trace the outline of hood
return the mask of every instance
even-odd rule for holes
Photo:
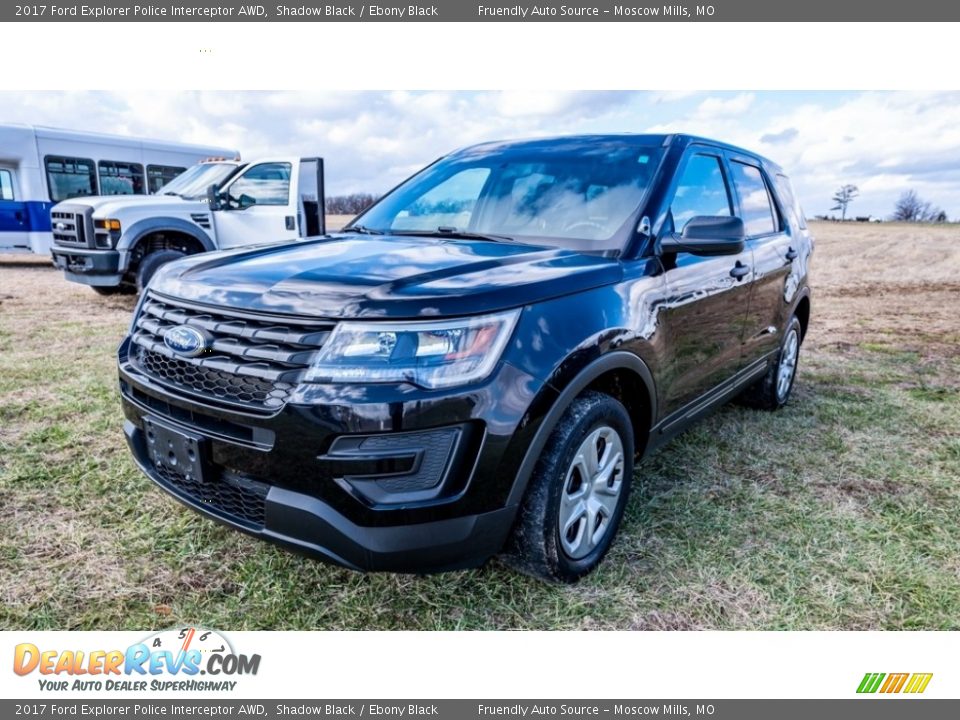
[[[498,242],[383,236],[346,236],[222,253],[205,253],[172,264],[162,269],[151,283],[151,289],[171,296],[200,303],[254,311],[329,318],[387,318],[406,319],[476,314],[515,307],[612,283],[622,278],[621,264],[616,260],[556,249]]]
[[[193,211],[208,211],[208,205],[205,201],[197,200],[185,200],[178,196],[146,195],[117,195],[113,196],[101,196],[79,197],[64,201],[61,205],[68,206],[72,209],[79,207],[92,208],[96,216],[103,217],[114,215],[131,208],[147,208],[152,212],[161,212],[168,209],[178,212]]]

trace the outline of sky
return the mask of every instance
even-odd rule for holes
[[[960,218],[960,93],[747,91],[715,92],[554,91],[454,92],[443,91],[325,92],[161,92],[143,91],[0,92],[0,122],[23,123],[215,145],[238,149],[246,160],[265,155],[319,155],[325,158],[328,195],[362,192],[381,193],[449,151],[482,141],[550,135],[601,132],[686,132],[719,139],[759,152],[783,166],[793,181],[808,216],[830,214],[832,195],[841,184],[856,184],[861,194],[850,206],[849,215],[889,217],[899,194],[909,189],[946,211],[951,219]]]

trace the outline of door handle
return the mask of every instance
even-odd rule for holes
[[[751,269],[749,266],[744,265],[738,261],[734,267],[730,271],[730,276],[738,280],[741,280],[750,273]]]
[[[16,221],[19,222],[23,222],[24,218],[22,212],[18,210],[19,211],[15,211],[14,216]]]
[[[789,247],[787,252],[785,256],[787,260],[791,262],[797,258],[799,254],[796,250],[791,247]]]
[[[285,230],[291,231],[296,229],[296,221],[294,216],[285,216]]]

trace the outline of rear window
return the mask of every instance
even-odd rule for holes
[[[758,167],[735,161],[730,163],[733,181],[740,199],[741,212],[747,236],[754,237],[772,234],[779,230],[778,216],[762,173]]]
[[[100,195],[122,195],[145,194],[145,182],[143,166],[136,163],[103,160],[99,162]]]
[[[45,161],[45,167],[48,181],[50,200],[57,202],[78,197],[97,195],[97,184],[94,160],[59,156],[46,156]]]
[[[0,200],[14,200],[13,182],[12,173],[8,170],[4,169],[0,169]]]
[[[792,185],[788,177],[781,174],[775,176],[774,182],[779,196],[785,206],[787,212],[791,217],[800,229],[807,229],[807,223],[803,211],[793,191]]]

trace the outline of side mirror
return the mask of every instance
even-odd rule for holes
[[[743,251],[745,244],[745,229],[742,221],[739,217],[721,216],[695,216],[688,221],[680,235],[672,234],[660,240],[660,254],[687,252],[692,254],[709,256],[738,254]]]
[[[210,211],[221,210],[220,197],[217,184],[211,184],[207,189],[207,199]]]
[[[246,194],[241,194],[238,200],[238,207],[242,210],[250,207],[256,204],[256,199],[253,197]]]

